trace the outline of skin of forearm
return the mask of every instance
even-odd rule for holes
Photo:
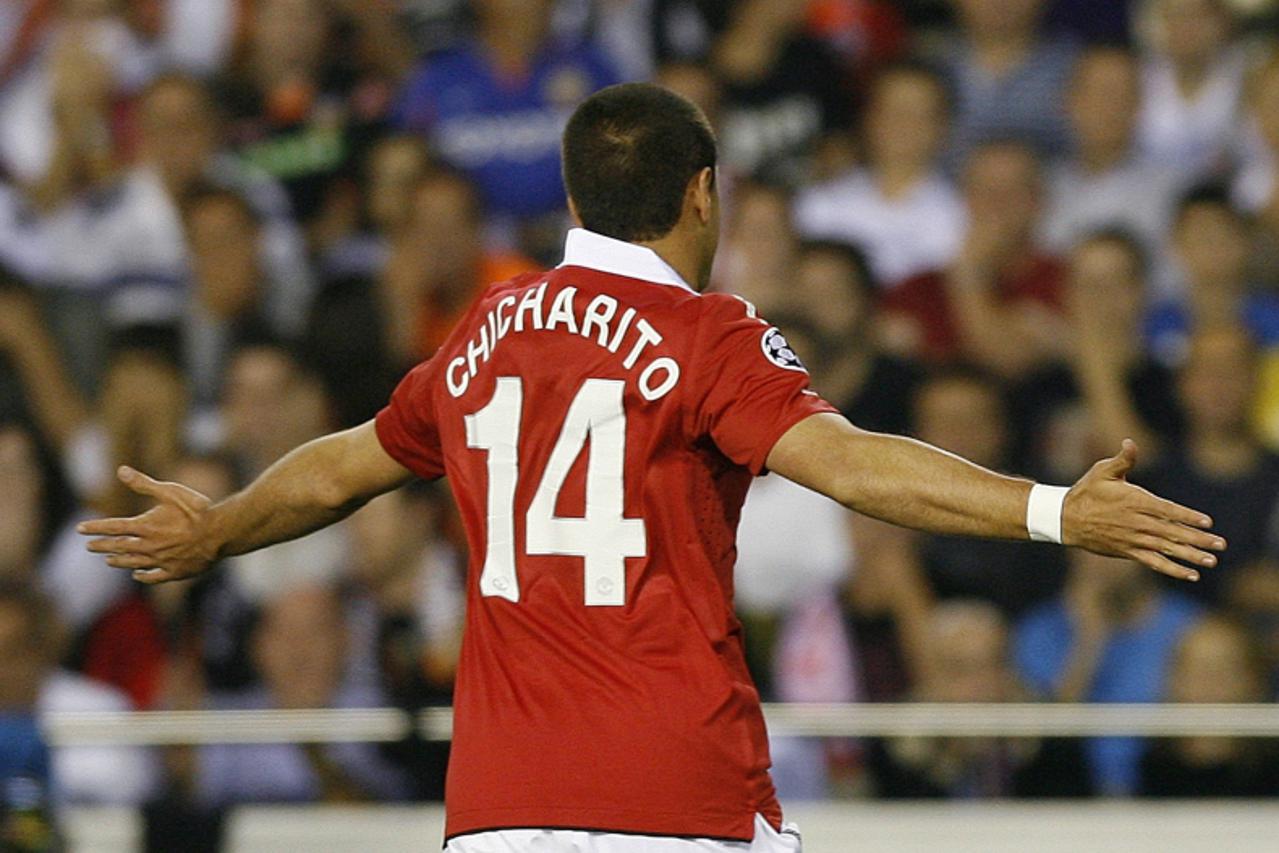
[[[844,506],[880,520],[933,533],[1011,539],[1027,539],[1026,508],[1032,482],[998,474],[914,439],[859,430],[838,415],[826,414],[812,416],[792,429],[769,455],[768,466],[789,479],[832,497]]]
[[[346,446],[351,431],[321,437],[296,448],[272,465],[246,488],[211,507],[206,520],[206,534],[214,544],[219,557],[234,556],[303,536],[345,518],[385,488],[365,488],[353,484]]]

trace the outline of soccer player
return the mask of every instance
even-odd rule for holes
[[[858,430],[808,387],[808,375],[780,332],[732,295],[703,294],[717,245],[716,142],[704,116],[692,104],[655,85],[627,84],[602,90],[579,106],[563,134],[563,165],[571,210],[582,227],[569,232],[563,265],[488,287],[433,358],[411,371],[374,421],[297,447],[241,492],[216,504],[181,484],[160,482],[125,466],[119,473],[126,485],[158,502],[141,516],[85,522],[90,548],[147,585],[197,575],[218,559],[297,537],[338,520],[374,496],[417,478],[449,477],[472,546],[465,633],[456,691],[454,741],[446,798],[448,851],[798,851],[798,834],[784,824],[770,779],[765,726],[731,605],[735,528],[751,478],[769,469],[870,516],[936,533],[1052,540],[1130,558],[1177,578],[1195,579],[1225,545],[1202,513],[1168,502],[1124,482],[1137,452],[1131,441],[1067,490],[1000,475],[910,439]]]

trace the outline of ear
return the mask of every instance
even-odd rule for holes
[[[713,218],[717,191],[715,180],[715,171],[711,166],[700,171],[692,180],[689,187],[690,201],[699,220],[704,225],[709,224]]]
[[[575,202],[571,196],[567,198],[567,204],[570,215],[574,224],[578,227],[584,227]]]

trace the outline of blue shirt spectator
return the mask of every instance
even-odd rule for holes
[[[1163,695],[1169,666],[1179,638],[1198,620],[1201,610],[1195,603],[1179,595],[1155,591],[1142,617],[1128,623],[1113,625],[1101,651],[1083,701],[1103,703],[1131,703],[1158,702]],[[1014,660],[1020,676],[1041,695],[1056,697],[1080,644],[1075,616],[1065,596],[1032,611],[1015,629],[1013,648]],[[1096,789],[1110,795],[1132,793],[1136,788],[1145,742],[1137,737],[1090,738],[1084,746]]]
[[[445,161],[468,174],[481,188],[489,213],[524,219],[561,210],[565,202],[560,170],[560,136],[575,104],[596,90],[620,81],[607,57],[587,41],[574,45],[552,42],[542,44],[522,76],[505,75],[480,43],[474,42],[428,60],[407,82],[397,109],[397,123],[404,129],[425,135]]]
[[[1194,320],[1188,307],[1183,300],[1166,299],[1158,302],[1152,306],[1144,323],[1144,330],[1148,350],[1163,364],[1180,364],[1185,358],[1190,337],[1194,327]],[[1249,333],[1258,346],[1266,350],[1279,347],[1279,297],[1269,293],[1255,293],[1244,296],[1239,311],[1239,322]]]
[[[0,713],[0,783],[17,778],[27,778],[35,781],[47,789],[50,776],[48,749],[41,737],[34,715],[17,713]]]

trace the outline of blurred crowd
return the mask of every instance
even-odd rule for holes
[[[558,170],[558,136],[575,103],[620,80],[654,79],[699,103],[719,133],[726,223],[712,287],[740,294],[786,332],[822,393],[861,427],[911,434],[994,468],[1067,484],[1130,436],[1141,446],[1137,482],[1211,514],[1231,548],[1198,585],[1177,584],[1133,565],[1047,546],[917,535],[857,517],[772,476],[755,483],[742,521],[738,597],[750,658],[765,701],[1257,702],[1275,699],[1279,669],[1279,8],[1266,0],[72,0],[15,0],[0,6],[0,770],[11,810],[32,799],[32,778],[50,802],[145,805],[156,839],[180,825],[215,840],[218,810],[240,802],[438,799],[448,747],[434,744],[44,750],[32,721],[54,710],[427,706],[448,703],[463,617],[465,551],[445,484],[420,484],[374,501],[343,524],[281,547],[232,560],[198,582],[143,589],[83,551],[73,524],[88,515],[136,513],[147,505],[113,478],[120,462],[224,497],[300,442],[372,417],[406,368],[430,355],[484,284],[556,264],[569,221]],[[868,795],[890,797],[1279,795],[1273,744],[1230,739],[917,739],[775,743],[782,798]]]

